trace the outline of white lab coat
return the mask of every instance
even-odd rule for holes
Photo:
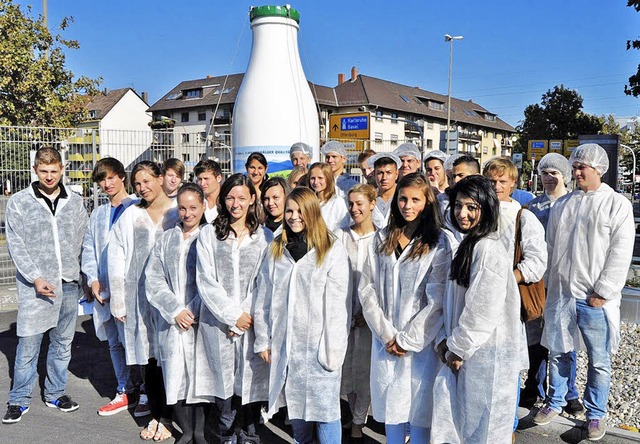
[[[443,335],[438,337],[436,344],[445,338],[449,350],[464,359],[459,373],[455,376],[447,366],[442,366],[435,381],[433,395],[434,402],[431,443],[510,443],[514,420],[519,373],[522,368],[522,355],[526,353],[526,342],[522,334],[522,323],[520,319],[520,299],[512,269],[512,262],[496,232],[478,241],[473,250],[469,287],[465,288],[447,279],[443,309],[444,326]]]
[[[196,374],[196,360],[205,358],[196,354],[196,334],[199,324],[195,324],[186,332],[176,324],[175,317],[187,308],[198,318],[201,303],[196,284],[196,241],[201,230],[197,229],[184,240],[182,225],[180,224],[160,235],[151,252],[145,271],[145,283],[146,295],[151,307],[156,331],[158,359],[163,371],[167,405],[175,405],[179,399],[191,403],[213,401],[213,398],[195,397],[195,380],[199,379],[199,383],[213,385],[210,374]]]
[[[632,206],[628,200],[603,183],[596,191],[585,192],[578,189],[558,200],[551,211],[547,232],[547,241],[550,259],[545,312],[545,324],[541,343],[552,352],[566,352],[581,349],[576,319],[575,299],[585,299],[594,292],[607,300],[603,306],[609,326],[609,340],[612,353],[616,353],[620,339],[620,313],[621,291],[624,285],[632,257],[635,238],[635,227]]]
[[[110,298],[108,274],[108,244],[111,232],[111,204],[107,203],[99,206],[92,212],[87,229],[85,233],[82,247],[81,268],[86,277],[89,286],[96,281],[100,281],[100,293],[106,298]],[[105,324],[111,317],[109,300],[102,305],[96,302],[93,305],[93,319],[96,335],[102,342],[107,340]],[[122,200],[123,211],[129,206],[138,202],[136,195],[130,195]]]
[[[372,219],[375,226],[380,229],[384,228],[388,225],[388,221],[391,210],[391,204],[393,197],[391,197],[386,203],[381,197],[377,197],[375,207],[372,213]]]
[[[340,397],[341,371],[347,347],[351,315],[350,282],[348,256],[344,247],[339,241],[335,241],[320,266],[316,262],[316,250],[312,249],[296,263],[286,249],[281,257],[276,260],[268,250],[258,276],[254,319],[256,336],[254,351],[258,353],[271,349],[271,361],[269,377],[269,413],[273,414],[283,405],[287,405],[289,419],[302,419],[306,421],[329,422],[340,419]]]
[[[36,197],[33,188],[29,187],[9,197],[6,209],[6,240],[9,253],[16,267],[16,281],[18,297],[17,336],[24,337],[39,334],[57,326],[62,299],[62,281],[78,281],[80,277],[80,264],[79,259],[83,237],[88,221],[88,216],[81,197],[64,187],[68,197],[59,199],[55,217],[44,201]],[[33,284],[37,278],[42,278],[55,287],[55,298],[37,295]]]
[[[128,365],[146,365],[149,359],[156,357],[155,344],[155,333],[144,284],[144,271],[150,251],[158,238],[163,232],[174,227],[179,221],[176,207],[170,208],[158,224],[154,224],[146,209],[133,205],[126,209],[113,228],[108,248],[108,271],[111,296],[110,306],[112,315],[117,318],[126,316],[124,331],[126,360]]]
[[[376,232],[367,233],[363,236],[358,235],[352,228],[337,230],[336,235],[346,249],[349,257],[349,261],[352,293],[351,302],[352,320],[348,346],[342,370],[341,395],[348,395],[355,392],[359,398],[370,399],[371,332],[366,325],[357,328],[353,320],[355,316],[363,314],[358,294],[358,289],[368,252],[369,247],[375,236]]]
[[[435,375],[439,367],[439,360],[432,343],[440,329],[442,292],[446,275],[430,276],[434,257],[439,256],[441,250],[448,251],[448,245],[443,234],[436,247],[417,260],[407,259],[415,240],[411,241],[398,260],[395,254],[388,256],[377,251],[387,235],[386,229],[379,232],[369,248],[367,261],[360,284],[359,294],[363,313],[373,334],[371,369],[372,412],[375,419],[386,424],[398,424],[407,422],[419,427],[430,427],[432,408],[431,392]],[[396,357],[386,352],[386,344],[395,337],[401,348],[409,351],[404,357]]]
[[[253,299],[251,289],[256,273],[268,244],[272,238],[271,231],[260,226],[252,236],[245,236],[239,244],[233,233],[224,241],[217,240],[213,224],[203,227],[198,241],[197,278],[198,289],[202,300],[198,333],[198,355],[207,358],[197,360],[197,374],[212,374],[213,385],[209,384],[208,378],[204,381],[196,377],[196,395],[201,396],[215,396],[222,399],[227,399],[234,395],[241,396],[243,404],[260,401],[266,401],[268,390],[268,366],[258,355],[253,354],[254,329],[252,328],[243,333],[234,326],[243,312],[252,313]],[[232,330],[241,336],[232,338],[228,335]]]
[[[351,220],[345,200],[336,194],[326,202],[320,204],[321,209],[321,213],[329,231],[334,231],[339,228],[348,227]]]

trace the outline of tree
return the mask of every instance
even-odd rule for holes
[[[640,95],[640,63],[638,69],[636,73],[629,77],[628,81],[628,85],[625,85],[624,90],[627,95],[632,95],[636,97]],[[640,38],[635,40],[627,40],[626,46],[628,50],[633,49],[637,50],[640,49]],[[628,0],[627,6],[634,8],[636,12],[640,12],[640,0]]]
[[[31,16],[31,7],[24,10],[12,0],[0,0],[0,125],[28,125],[69,127],[76,124],[86,117],[84,106],[90,96],[96,93],[102,79],[92,79],[83,76],[75,79],[73,73],[65,67],[65,49],[76,49],[80,46],[77,41],[63,38],[60,34],[52,35],[44,24],[42,17],[35,19]],[[63,32],[74,20],[69,17],[62,20],[58,28]]]
[[[538,139],[546,140],[555,139],[561,140],[578,138],[579,134],[596,134],[601,131],[603,123],[598,116],[582,113],[583,98],[574,90],[568,89],[560,85],[542,95],[541,104],[531,104],[524,111],[525,119],[516,128],[519,136],[516,149],[526,153],[528,141]]]

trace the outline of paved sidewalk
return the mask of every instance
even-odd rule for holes
[[[0,443],[23,444],[39,443],[48,444],[141,443],[139,432],[146,423],[146,419],[136,419],[127,411],[108,417],[99,417],[95,411],[114,395],[115,380],[106,343],[99,342],[95,337],[92,319],[88,316],[79,317],[72,349],[72,357],[69,368],[68,392],[80,405],[80,409],[71,413],[63,413],[45,406],[41,399],[43,379],[42,376],[33,393],[34,398],[30,410],[19,423],[10,425],[0,424]],[[578,443],[583,439],[580,427],[563,418],[543,427],[534,427],[526,417],[521,423],[522,429],[515,434],[517,444],[552,443]],[[3,416],[13,373],[13,365],[17,340],[15,326],[17,311],[0,312],[0,407]],[[276,419],[261,432],[262,444],[292,443],[291,429]],[[614,429],[600,443],[625,443],[640,442],[640,434]],[[369,426],[365,430],[364,444],[384,443],[383,427],[369,418]],[[44,352],[48,342],[44,340],[39,363],[39,375],[44,374]],[[521,408],[520,415],[524,416],[529,412]],[[164,442],[174,443],[172,438]]]

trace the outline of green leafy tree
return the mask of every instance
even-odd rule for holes
[[[628,85],[625,85],[624,90],[627,95],[632,95],[637,98],[640,94],[640,63],[636,73],[629,77],[628,81]],[[640,49],[640,38],[635,40],[627,40],[626,46],[627,50],[633,49],[638,50]],[[636,12],[640,12],[640,0],[628,0],[627,6],[634,8]]]
[[[44,24],[42,17],[32,18],[30,6],[24,9],[12,0],[0,0],[0,125],[30,125],[67,127],[75,125],[86,117],[84,106],[90,96],[96,93],[102,79],[92,79],[82,76],[76,79],[73,73],[65,67],[65,50],[79,48],[78,41],[63,38],[60,34],[52,35]],[[59,28],[62,32],[74,21],[70,17],[62,19]]]
[[[600,117],[582,112],[583,104],[583,98],[574,90],[565,88],[564,85],[560,85],[542,95],[541,103],[529,105],[524,111],[525,119],[516,127],[519,137],[516,145],[517,151],[526,152],[529,140],[540,139],[544,140],[557,139],[561,140],[577,138],[580,134],[596,134],[602,130],[603,123]]]

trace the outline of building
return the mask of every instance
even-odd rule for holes
[[[124,88],[101,92],[93,97],[85,107],[89,115],[89,119],[79,124],[76,133],[65,139],[66,145],[66,170],[71,183],[88,185],[94,161],[101,157],[110,156],[119,159],[128,169],[150,149],[152,132],[149,125],[152,119],[148,110],[148,103],[131,88]]]
[[[348,144],[353,153],[369,147],[376,151],[392,151],[397,145],[407,141],[415,142],[425,152],[446,147],[447,96],[381,79],[359,74],[354,66],[349,79],[339,73],[337,87],[328,87],[309,83],[319,109],[321,144],[330,139],[339,138]],[[217,157],[226,169],[230,170],[231,129],[234,103],[244,74],[228,75],[181,82],[148,109],[153,115],[154,126],[163,130],[172,128],[177,157],[188,163],[204,155]],[[454,150],[471,154],[482,162],[495,155],[511,155],[512,140],[516,130],[489,110],[474,102],[452,98],[450,144]],[[363,115],[367,118],[368,129],[364,137],[352,140],[338,137],[331,127],[331,117],[344,114]]]

